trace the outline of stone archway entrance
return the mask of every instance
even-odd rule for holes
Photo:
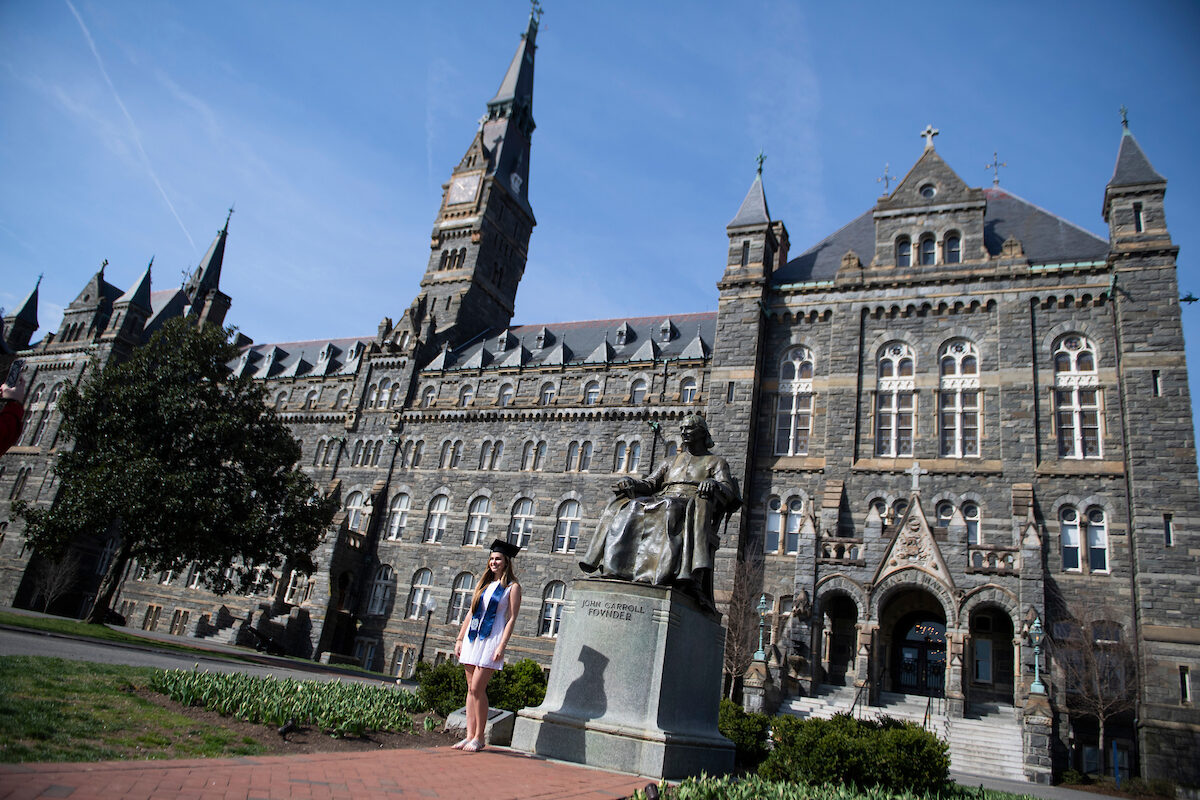
[[[885,672],[881,687],[885,691],[940,697],[945,695],[947,661],[946,618],[941,604],[928,592],[915,588],[902,591],[891,599],[881,614],[880,627],[883,639]]]

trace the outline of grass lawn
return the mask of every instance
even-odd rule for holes
[[[0,658],[0,761],[87,761],[128,758],[155,759],[252,755],[263,751],[256,740],[160,707],[141,696],[154,669],[100,664],[42,657],[13,656]]]

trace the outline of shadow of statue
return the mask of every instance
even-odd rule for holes
[[[579,763],[586,763],[586,746],[584,725],[585,721],[603,717],[608,709],[605,673],[610,660],[592,647],[583,646],[578,657],[583,669],[564,692],[561,706],[553,713],[557,726],[542,726],[538,734],[536,753],[553,753],[554,757],[566,758]]]

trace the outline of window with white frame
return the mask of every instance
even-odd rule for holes
[[[499,440],[494,441],[485,440],[480,450],[479,467],[480,470],[497,470],[500,457],[503,451],[503,442]]]
[[[584,388],[584,404],[590,406],[598,404],[600,399],[600,385],[598,381],[589,381]]]
[[[1108,572],[1109,568],[1108,557],[1108,540],[1106,518],[1103,508],[1093,506],[1087,510],[1085,523],[1086,527],[1086,540],[1088,551],[1088,566],[1090,572]]]
[[[967,540],[968,544],[980,544],[980,520],[981,514],[979,505],[973,502],[968,502],[963,504],[962,511],[967,532]]]
[[[327,447],[329,443],[324,439],[318,440],[318,442],[314,451],[314,455],[313,466],[320,466]]]
[[[298,570],[292,570],[284,598],[286,603],[294,605],[300,604],[303,600],[304,590],[307,583],[307,576]]]
[[[421,408],[429,408],[434,404],[436,397],[436,389],[432,386],[426,386],[422,391],[419,404]]]
[[[443,539],[447,523],[448,513],[448,497],[444,495],[437,495],[430,501],[423,541],[427,543],[440,543]]]
[[[514,396],[514,389],[512,384],[506,383],[500,387],[498,394],[498,398],[497,402],[500,407],[506,407],[512,404]]]
[[[901,342],[892,342],[881,349],[878,360],[876,408],[876,455],[888,457],[912,456],[915,431],[915,403],[914,356],[911,346]]]
[[[377,568],[372,582],[370,598],[367,613],[371,615],[384,615],[392,602],[395,595],[395,576],[391,565],[383,564]]]
[[[961,237],[956,231],[952,231],[945,236],[943,249],[944,257],[944,263],[949,264],[956,264],[961,262]]]
[[[936,261],[936,243],[932,235],[926,234],[920,240],[919,249],[920,265],[934,265]]]
[[[470,384],[464,386],[460,389],[458,403],[460,407],[469,407],[473,401],[474,393],[474,389]]]
[[[783,520],[782,502],[779,497],[772,496],[768,499],[765,531],[764,538],[764,552],[773,554],[779,551]]]
[[[1088,339],[1078,334],[1070,334],[1062,337],[1057,343],[1054,351],[1055,383],[1054,393],[1055,419],[1059,457],[1071,459],[1101,458],[1102,454],[1102,395],[1099,385],[1095,348]]]
[[[803,499],[796,497],[789,498],[786,504],[778,496],[772,496],[768,499],[766,525],[764,539],[764,552],[771,554],[781,553],[786,554],[796,554],[799,548],[799,536],[803,521]]]
[[[508,541],[520,547],[528,546],[533,529],[534,517],[534,505],[532,499],[526,498],[520,498],[514,504],[508,534]]]
[[[974,343],[964,339],[955,339],[943,346],[939,359],[939,389],[938,402],[940,437],[940,455],[951,458],[978,457],[980,453],[980,393],[978,349]]]
[[[388,539],[395,541],[401,540],[407,526],[407,520],[411,502],[410,497],[407,493],[401,492],[393,498],[389,508],[388,529]]]
[[[632,381],[631,388],[630,400],[632,404],[641,404],[645,402],[647,391],[647,382],[643,379],[639,378]]]
[[[695,401],[697,394],[697,384],[695,379],[689,377],[683,379],[680,384],[680,403],[691,403]]]
[[[412,582],[407,612],[407,617],[411,619],[420,619],[426,612],[426,602],[430,596],[432,577],[431,569],[423,568],[415,573]]]
[[[554,548],[555,552],[569,553],[575,551],[578,543],[581,515],[579,502],[573,500],[567,500],[560,505],[556,523]]]
[[[813,391],[813,356],[809,349],[801,346],[791,348],[781,361],[775,420],[775,455],[808,455],[812,427]]]
[[[449,610],[449,616],[447,622],[451,624],[460,624],[466,617],[469,611],[474,588],[475,578],[470,572],[463,572],[456,576],[453,585]]]
[[[783,549],[784,554],[797,554],[799,547],[799,536],[803,520],[803,500],[793,497],[788,500],[787,511],[784,528]]]
[[[359,531],[363,528],[366,516],[363,493],[355,491],[351,493],[347,498],[345,506],[347,514],[348,528],[352,531]]]
[[[553,581],[546,586],[543,596],[541,619],[539,627],[539,636],[554,638],[558,634],[565,598],[565,584],[559,581]]]
[[[410,464],[410,468],[417,468],[421,466],[424,457],[425,449],[425,445],[424,441],[417,441],[414,445]]]
[[[912,247],[911,240],[906,236],[900,236],[896,242],[895,249],[896,263],[898,267],[907,267],[911,266],[912,260]]]
[[[592,441],[582,441],[580,448],[579,457],[577,465],[580,472],[585,472],[589,470],[591,463],[594,448]]]
[[[484,496],[474,498],[469,507],[467,524],[464,533],[463,546],[482,546],[487,543],[487,534],[489,523],[490,499]]]
[[[557,390],[555,386],[552,382],[545,382],[542,386],[539,392],[539,405],[546,406],[552,405],[555,400]]]
[[[537,443],[534,450],[532,471],[540,471],[543,469],[547,452],[547,443],[543,441]]]

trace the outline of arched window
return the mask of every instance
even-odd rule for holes
[[[343,442],[339,439],[330,439],[324,454],[322,465],[326,466],[330,465],[340,450]]]
[[[424,456],[425,449],[425,445],[424,441],[417,441],[414,446],[410,463],[410,468],[416,468],[420,467]]]
[[[492,443],[492,447],[486,468],[489,470],[495,470],[499,468],[499,464],[503,453],[504,446],[502,440],[497,440]]]
[[[464,442],[461,440],[456,440],[453,445],[450,458],[449,468],[454,469],[458,468],[461,464],[461,460],[464,448]]]
[[[629,446],[626,465],[626,472],[635,473],[640,469],[641,446],[640,442],[631,442]]]
[[[283,410],[287,400],[288,395],[286,391],[284,391],[277,394],[275,401],[275,410],[279,411]]]
[[[952,520],[955,509],[954,504],[948,501],[943,501],[937,504],[935,511],[935,526],[941,528],[947,528]]]
[[[944,262],[947,264],[956,264],[961,262],[961,238],[957,232],[951,232],[946,237],[944,241]]]
[[[326,440],[321,438],[318,442],[314,452],[313,466],[320,466],[327,447],[330,443]]]
[[[425,386],[421,393],[420,404],[420,408],[430,408],[434,403],[436,396],[436,390],[434,386]]]
[[[472,597],[475,579],[472,573],[462,572],[454,580],[447,622],[451,624],[461,624],[465,619],[469,611]]]
[[[971,502],[966,502],[962,507],[962,511],[967,530],[967,540],[968,544],[980,544],[980,509],[977,503]]]
[[[365,404],[367,408],[371,408],[376,405],[378,398],[378,385],[372,384],[368,389],[366,402]]]
[[[380,384],[380,393],[378,407],[383,408],[388,408],[391,404],[394,390],[398,387],[398,384],[394,385],[387,379],[383,379]]]
[[[460,407],[467,407],[471,405],[475,391],[471,385],[464,385],[460,390],[458,403]]]
[[[547,451],[547,443],[543,441],[537,443],[534,451],[533,466],[533,471],[540,471],[543,469]]]
[[[407,524],[407,519],[410,506],[410,495],[402,492],[393,499],[389,508],[388,529],[388,539],[395,541],[402,540]]]
[[[797,554],[799,549],[799,535],[803,520],[803,501],[799,498],[791,498],[788,503],[783,548],[784,554]]]
[[[528,498],[520,498],[513,506],[511,521],[508,534],[508,542],[524,548],[530,540],[533,528],[534,508],[533,501]]]
[[[498,405],[501,407],[506,407],[512,404],[514,395],[514,389],[512,384],[506,383],[500,387],[498,394]]]
[[[775,455],[808,455],[812,423],[813,397],[812,393],[813,357],[811,351],[804,347],[794,347],[785,354],[780,366],[780,378],[776,404]]]
[[[912,263],[912,249],[911,240],[906,236],[902,236],[897,239],[895,248],[896,252],[896,263],[898,267],[910,267]]]
[[[590,406],[599,404],[600,395],[600,386],[598,381],[589,381],[584,388],[584,404]]]
[[[962,339],[955,339],[943,346],[939,358],[939,380],[938,411],[940,455],[951,458],[978,457],[980,453],[980,391],[978,349],[972,342]]]
[[[1086,527],[1086,533],[1088,552],[1088,564],[1090,572],[1109,572],[1107,553],[1108,541],[1106,519],[1103,509],[1098,507],[1092,507],[1087,510]]]
[[[358,492],[352,492],[347,498],[345,504],[349,529],[353,531],[359,531],[363,526],[365,518],[365,510],[362,493]]]
[[[525,443],[522,452],[521,469],[524,471],[529,471],[533,469],[535,447],[536,443],[532,441]]]
[[[576,441],[571,441],[568,447],[568,451],[565,468],[565,471],[571,471],[575,469],[579,450],[579,443]]]
[[[378,466],[384,442],[381,440],[377,440],[374,445],[371,460],[371,466]]]
[[[430,597],[430,588],[432,577],[431,569],[423,568],[416,572],[413,578],[408,605],[407,617],[411,619],[421,619],[426,612],[426,602]]]
[[[47,410],[55,408],[63,390],[64,383],[56,383],[52,389],[47,400]]]
[[[936,243],[932,235],[926,234],[920,241],[920,264],[924,266],[933,265],[936,263]]]
[[[463,541],[463,546],[482,546],[487,544],[487,534],[489,522],[490,499],[482,496],[474,499],[469,506],[467,524],[464,532]]]
[[[1095,573],[1105,573],[1109,571],[1107,525],[1105,511],[1099,506],[1091,506],[1082,517],[1074,506],[1067,505],[1060,508],[1060,533],[1063,567],[1064,571],[1083,571],[1080,555],[1081,539],[1081,527],[1086,542],[1087,554],[1087,571]]]
[[[547,585],[544,591],[541,618],[539,629],[539,636],[554,638],[558,633],[565,597],[565,584],[559,581],[553,581]]]
[[[372,615],[384,615],[391,604],[395,594],[395,578],[393,570],[389,565],[383,564],[378,567],[375,573],[371,588],[371,592],[367,614]]]
[[[559,506],[555,534],[554,551],[564,553],[575,552],[578,542],[580,522],[580,504],[574,500],[566,500]]]
[[[1095,348],[1089,340],[1078,334],[1068,334],[1056,343],[1054,358],[1055,370],[1055,419],[1059,457],[1071,459],[1100,458],[1102,454],[1102,398],[1096,366]]]
[[[779,552],[783,516],[781,499],[772,495],[768,500],[765,532],[764,539],[764,552],[773,554]]]
[[[645,402],[647,390],[647,382],[643,379],[639,378],[634,380],[631,386],[631,393],[630,400],[632,404],[641,404]]]
[[[351,466],[358,466],[361,462],[364,444],[362,440],[358,440],[355,444],[351,461]]]
[[[539,394],[539,405],[546,406],[553,404],[556,396],[556,386],[551,382],[547,382],[542,385]]]
[[[1060,534],[1062,558],[1062,566],[1065,571],[1081,571],[1080,558],[1079,527],[1079,516],[1077,510],[1072,506],[1065,506],[1060,509]]]
[[[891,507],[892,523],[894,524],[898,524],[908,510],[908,501],[902,498],[894,501]]]
[[[892,342],[881,349],[878,359],[878,372],[876,406],[876,455],[888,457],[912,456],[913,452],[915,405],[914,360],[912,350],[906,343]]]
[[[593,453],[593,443],[590,441],[585,441],[581,443],[578,464],[578,471],[584,472],[589,471]]]
[[[38,385],[30,395],[29,404],[31,407],[40,402],[45,392],[45,383]]]
[[[444,495],[437,495],[430,501],[423,541],[427,543],[440,543],[443,539],[447,523],[448,513],[448,498]]]
[[[318,394],[317,390],[310,390],[306,395],[303,408],[306,410],[311,410],[315,408],[317,400]]]
[[[344,389],[337,394],[334,406],[335,409],[343,409],[347,407],[349,396],[349,391]]]
[[[695,401],[697,393],[697,384],[695,380],[689,377],[682,380],[680,386],[680,403],[691,403]]]

